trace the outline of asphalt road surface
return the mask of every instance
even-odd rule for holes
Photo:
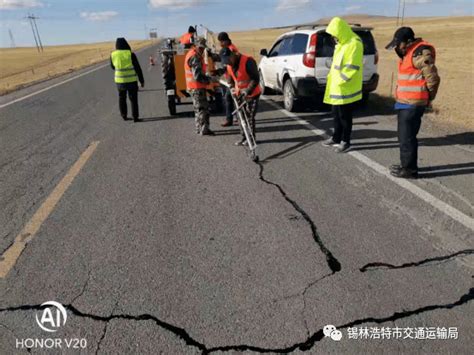
[[[311,111],[293,115],[281,111],[281,98],[273,95],[262,100],[257,120],[260,164],[251,163],[244,148],[232,146],[239,138],[238,127],[220,128],[221,116],[210,119],[215,138],[196,135],[189,101],[178,107],[179,116],[169,118],[159,67],[146,67],[147,59],[157,48],[150,48],[138,53],[146,76],[146,88],[140,92],[141,124],[120,119],[112,69],[105,67],[90,69],[3,97],[0,106],[0,274],[0,354],[47,353],[171,354],[264,352],[329,354],[432,353],[470,354],[474,345],[473,132],[449,136],[422,133],[420,159],[423,179],[409,182],[388,177],[386,166],[397,162],[398,155],[394,115],[372,109],[361,110],[355,120],[353,153],[339,155],[320,144],[332,125],[328,113]],[[54,320],[45,318],[44,301],[59,301],[66,309],[67,323],[53,306]],[[333,324],[342,334],[340,342],[324,335],[324,326]],[[47,339],[59,339],[54,348]],[[47,324],[52,333],[39,328]]]

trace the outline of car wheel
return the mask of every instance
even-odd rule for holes
[[[291,112],[295,112],[297,107],[295,95],[295,92],[291,79],[287,79],[284,83],[283,89],[284,107],[287,111]]]
[[[259,83],[261,90],[262,94],[267,95],[271,92],[270,91],[265,85],[265,83],[263,75],[261,71],[259,71],[259,74],[260,78]]]

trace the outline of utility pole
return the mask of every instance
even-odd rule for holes
[[[38,52],[43,51],[43,48],[39,33],[38,28],[36,24],[36,19],[40,19],[32,14],[30,14],[26,17],[30,22],[36,45]]]
[[[43,51],[43,47],[39,32],[36,22],[36,19],[40,19],[37,17],[33,16],[33,22],[35,27],[39,42],[40,46],[42,52]]]
[[[10,28],[9,30],[9,35],[11,43],[11,48],[15,48],[16,46],[14,39],[13,34]]]
[[[401,26],[403,26],[404,19],[405,13],[405,9],[406,1],[404,0],[402,0],[403,2],[402,16],[401,19]]]
[[[36,47],[38,51],[39,53],[40,51],[40,47],[39,49],[38,41],[36,36],[36,32],[35,32],[31,18],[31,15],[28,15],[26,18],[29,20],[32,30],[36,46]]]

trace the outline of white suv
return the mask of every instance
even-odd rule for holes
[[[307,99],[317,102],[321,102],[324,94],[327,78],[331,66],[335,43],[331,36],[325,32],[327,25],[298,26],[293,31],[280,35],[268,53],[266,49],[260,51],[262,58],[259,65],[260,83],[263,91],[268,93],[269,89],[283,93],[285,110],[296,111],[300,103]],[[372,28],[368,27],[362,27],[357,24],[351,24],[352,30],[362,39],[364,46],[363,86],[364,100],[368,99],[368,93],[376,90],[379,78],[377,71],[378,55],[374,39],[371,32]]]

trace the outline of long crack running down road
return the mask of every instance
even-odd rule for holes
[[[84,339],[83,353],[145,354],[276,353],[308,352],[312,354],[449,353],[470,354],[474,341],[474,249],[472,223],[474,194],[471,174],[457,171],[436,176],[437,168],[455,163],[468,167],[472,162],[472,142],[456,143],[422,136],[420,156],[423,166],[431,166],[428,177],[404,184],[393,182],[383,169],[397,158],[396,129],[392,115],[380,115],[368,108],[358,112],[354,125],[354,154],[337,154],[319,144],[332,126],[329,113],[312,111],[290,114],[281,109],[281,97],[274,95],[262,99],[256,121],[261,162],[255,164],[233,143],[240,135],[238,127],[217,128],[222,116],[211,117],[216,137],[202,137],[195,134],[192,107],[188,99],[178,106],[178,115],[170,117],[159,64],[146,71],[146,89],[139,92],[142,123],[123,121],[118,115],[113,73],[107,66],[86,69],[76,77],[59,78],[0,99],[0,226],[0,354],[46,352],[43,348],[23,346],[31,339]],[[456,337],[442,340],[388,339],[351,339],[348,334],[355,329],[456,329]],[[38,327],[49,300],[63,305],[68,319],[52,334]],[[328,324],[342,332],[342,339],[336,342],[324,334]],[[156,45],[136,54],[142,63],[157,52]]]

